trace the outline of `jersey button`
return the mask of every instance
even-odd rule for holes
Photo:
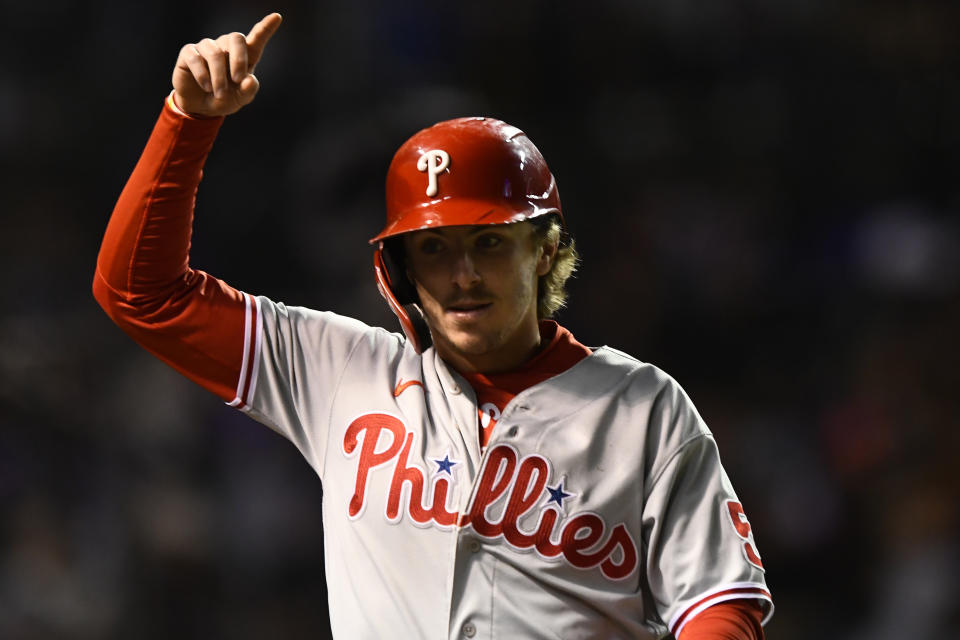
[[[474,624],[470,623],[466,623],[463,627],[463,633],[465,637],[471,638],[476,635],[477,630]]]
[[[476,553],[481,550],[481,546],[480,541],[474,540],[469,543],[469,549],[471,553]]]

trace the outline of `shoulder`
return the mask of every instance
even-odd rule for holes
[[[341,353],[358,351],[370,355],[377,354],[382,357],[403,352],[408,349],[407,341],[403,335],[382,328],[369,325],[358,319],[328,311],[315,310],[307,307],[287,305],[262,296],[257,296],[257,312],[263,320],[262,332],[266,337],[275,336],[283,340],[298,344],[302,349],[317,350],[319,356],[332,351]]]
[[[629,415],[631,420],[650,424],[652,430],[669,432],[678,437],[709,433],[686,392],[674,378],[660,368],[616,349],[605,346],[594,349],[593,353],[562,373],[550,379],[543,385],[565,411],[573,411],[590,406],[603,411],[613,411],[621,415]]]
[[[592,355],[582,361],[581,371],[575,373],[576,377],[587,378],[599,378],[603,380],[616,381],[616,392],[626,402],[635,403],[652,402],[667,403],[673,405],[684,402],[689,403],[689,398],[679,383],[669,374],[654,364],[642,361],[620,350],[607,346],[596,348]]]
[[[607,394],[610,401],[638,421],[643,420],[647,443],[662,451],[674,451],[703,436],[711,436],[709,430],[690,397],[678,381],[658,366],[640,360],[622,351],[607,346],[596,349],[591,356],[582,361],[583,367],[577,377],[588,386],[597,384],[589,381],[604,381],[592,390],[599,395]]]

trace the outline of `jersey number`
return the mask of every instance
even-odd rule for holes
[[[733,525],[738,535],[743,541],[743,547],[745,556],[750,563],[762,570],[764,569],[761,559],[754,545],[751,527],[741,504],[734,501],[728,501],[727,505]]]

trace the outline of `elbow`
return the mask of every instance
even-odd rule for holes
[[[106,314],[112,318],[115,316],[113,312],[115,308],[118,297],[109,287],[101,275],[98,268],[94,274],[92,282],[92,293],[93,297]]]
[[[92,281],[92,286],[91,286],[93,298],[100,304],[101,308],[105,305],[102,298],[101,291],[102,286],[100,280],[99,273],[95,272]]]
[[[94,274],[92,284],[92,293],[94,298],[104,312],[118,325],[123,326],[125,320],[135,313],[136,308],[132,306],[124,295],[110,286],[98,268]]]

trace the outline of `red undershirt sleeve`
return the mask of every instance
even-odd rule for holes
[[[111,319],[144,348],[183,374],[228,402],[238,397],[237,385],[243,365],[245,341],[251,341],[251,315],[256,313],[255,301],[209,274],[189,268],[189,253],[195,198],[206,159],[224,118],[196,119],[179,115],[166,103],[143,152],[114,209],[102,241],[93,282],[93,295]]]
[[[762,610],[758,601],[741,599],[723,602],[709,607],[685,624],[677,640],[763,640],[764,636],[761,624]]]

